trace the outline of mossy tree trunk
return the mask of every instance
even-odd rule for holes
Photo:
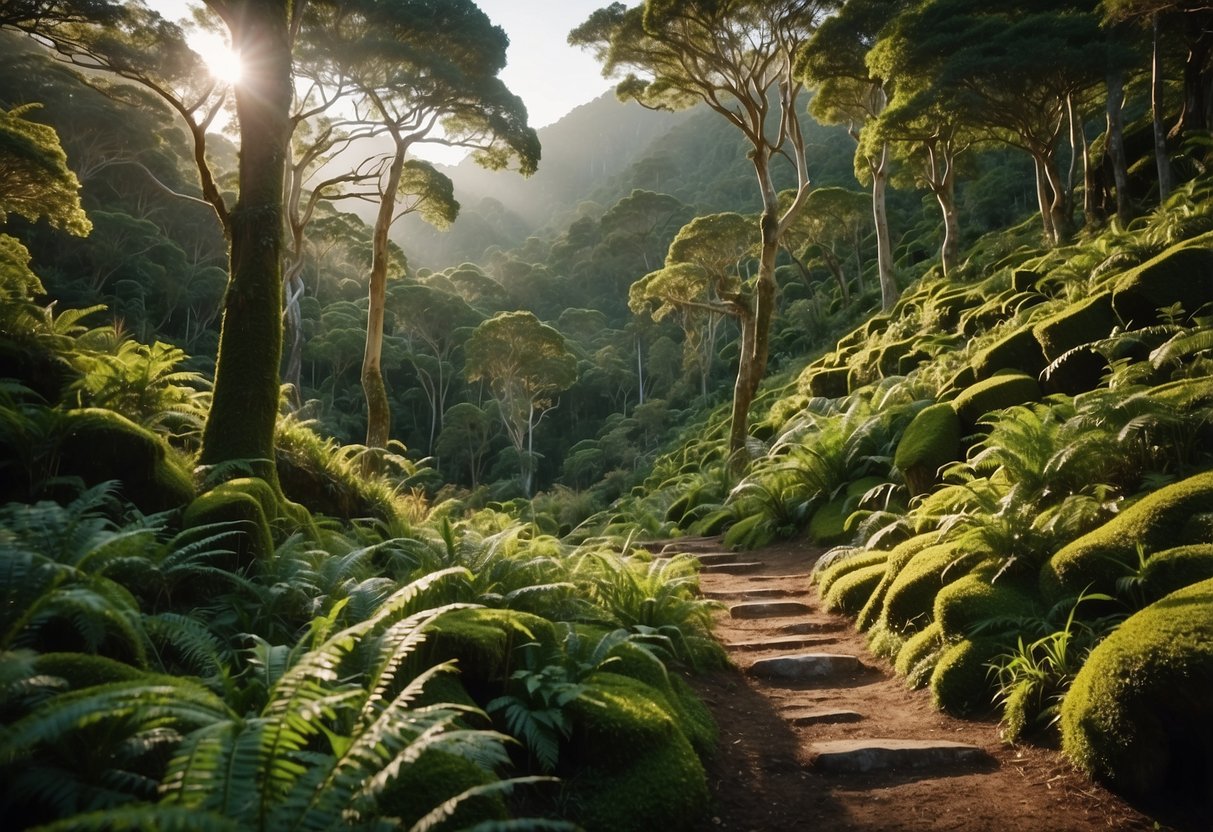
[[[291,54],[288,0],[251,0],[216,7],[230,28],[234,50],[243,56],[243,76],[235,95],[241,142],[239,162],[239,198],[231,214],[230,275],[224,301],[212,405],[205,427],[200,462],[211,465],[232,460],[253,460],[258,474],[275,482],[274,432],[279,400],[279,367],[282,345],[281,321],[284,169],[290,133]]]

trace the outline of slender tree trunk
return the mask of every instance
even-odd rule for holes
[[[945,232],[941,250],[941,265],[945,276],[953,274],[959,263],[959,226],[955,203],[955,178],[953,166],[949,161],[948,167],[935,194],[941,210]]]
[[[1164,83],[1160,37],[1160,14],[1156,11],[1152,16],[1153,42],[1151,100],[1154,142],[1159,185],[1160,203],[1169,198],[1173,187],[1171,169],[1166,146],[1166,130],[1163,121],[1165,114]]]
[[[1210,109],[1213,105],[1213,88],[1208,67],[1211,49],[1213,45],[1213,34],[1206,29],[1207,14],[1190,13],[1185,15],[1187,19],[1189,48],[1183,71],[1184,104],[1180,117],[1170,135],[1178,138],[1196,131],[1207,131],[1210,127]]]
[[[640,337],[637,334],[636,341],[637,372],[638,384],[638,406],[643,405],[645,401],[644,392],[644,383],[643,362],[642,345]]]
[[[526,432],[526,454],[521,458],[522,477],[524,494],[528,499],[531,495],[533,478],[533,458],[534,403],[533,399],[529,404]]]
[[[882,303],[882,310],[889,311],[900,297],[893,271],[893,259],[886,203],[886,195],[888,180],[889,144],[883,143],[881,149],[881,155],[872,168],[873,182],[872,188],[873,212],[877,240],[878,272]]]
[[[386,284],[388,264],[388,235],[395,210],[396,199],[402,172],[406,147],[404,143],[396,140],[396,151],[380,196],[380,203],[372,238],[372,264],[369,285],[369,302],[366,341],[361,378],[368,410],[366,444],[370,448],[386,448],[390,424],[390,408],[383,379],[381,363],[386,296]]]
[[[1048,186],[1043,168],[1045,163],[1038,157],[1033,155],[1036,189],[1039,209],[1042,220],[1044,239],[1047,245],[1054,245],[1057,239],[1053,225],[1051,206],[1052,201],[1048,191]]]
[[[1126,154],[1124,144],[1123,111],[1124,95],[1124,70],[1112,70],[1107,77],[1107,140],[1106,145],[1113,171],[1116,192],[1117,218],[1122,226],[1127,225],[1131,217]]]
[[[287,0],[249,0],[236,5],[229,20],[234,48],[244,59],[244,76],[235,93],[241,144],[238,173],[240,193],[231,217],[230,277],[225,295],[212,404],[204,430],[200,463],[207,465],[233,460],[254,460],[255,471],[275,484],[274,435],[279,399],[279,365],[282,347],[282,275],[284,170],[290,133],[291,51]]]
[[[850,302],[849,288],[840,262],[831,249],[822,246],[822,258],[825,262],[827,267],[835,279],[839,287],[841,299],[844,306],[849,306]]]
[[[740,354],[731,415],[729,443],[730,453],[730,466],[734,472],[742,472],[748,465],[748,455],[746,451],[746,444],[748,437],[748,412],[753,396],[750,392],[751,384],[752,363],[746,360],[746,356],[752,351],[756,330],[755,318],[751,309],[739,302],[738,307],[738,322],[740,330]]]
[[[302,321],[301,300],[304,293],[304,284],[301,273],[303,262],[291,263],[285,275],[284,297],[287,350],[287,356],[284,369],[283,381],[290,385],[289,395],[293,407],[297,409],[302,405],[301,385],[302,363],[302,354],[304,342]]]

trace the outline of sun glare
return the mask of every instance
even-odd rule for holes
[[[239,83],[242,72],[242,65],[239,55],[233,51],[221,36],[212,32],[194,32],[189,39],[189,45],[204,61],[211,75],[219,81],[230,84]]]

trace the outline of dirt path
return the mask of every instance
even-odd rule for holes
[[[701,576],[702,592],[731,606],[753,602],[806,604],[808,608],[769,617],[737,618],[727,609],[717,614],[717,637],[726,645],[736,669],[704,675],[692,682],[715,716],[721,733],[717,755],[707,766],[715,803],[704,829],[767,832],[858,830],[949,830],[953,832],[1067,832],[1167,829],[1078,775],[1053,750],[1002,745],[994,721],[961,721],[934,711],[927,691],[908,691],[886,662],[872,656],[848,619],[820,612],[820,600],[806,578],[817,552],[798,544],[777,546],[739,556],[758,563],[748,568],[736,564],[709,566]],[[901,757],[894,766],[861,771],[823,771],[836,758],[818,755],[826,741],[876,739],[941,741],[976,747],[961,754],[967,759],[918,764]],[[800,681],[762,679],[747,671],[758,660],[805,652],[857,657],[859,665],[832,671],[828,678]],[[722,551],[718,543],[687,541],[679,548],[699,554]],[[729,558],[707,555],[704,564]],[[956,749],[946,746],[941,753],[949,758]]]

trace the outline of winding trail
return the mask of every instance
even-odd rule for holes
[[[1055,751],[1029,746],[1008,747],[1000,741],[995,720],[956,720],[933,709],[928,691],[909,691],[885,661],[873,657],[848,618],[825,613],[807,574],[822,550],[789,543],[742,555],[725,552],[718,539],[682,539],[666,547],[666,553],[687,552],[701,558],[701,593],[726,605],[716,616],[716,636],[725,645],[734,668],[690,679],[721,728],[718,751],[707,767],[714,803],[702,829],[770,832],[855,830],[981,832],[1071,832],[1166,829],[1110,793],[1076,774]]]

